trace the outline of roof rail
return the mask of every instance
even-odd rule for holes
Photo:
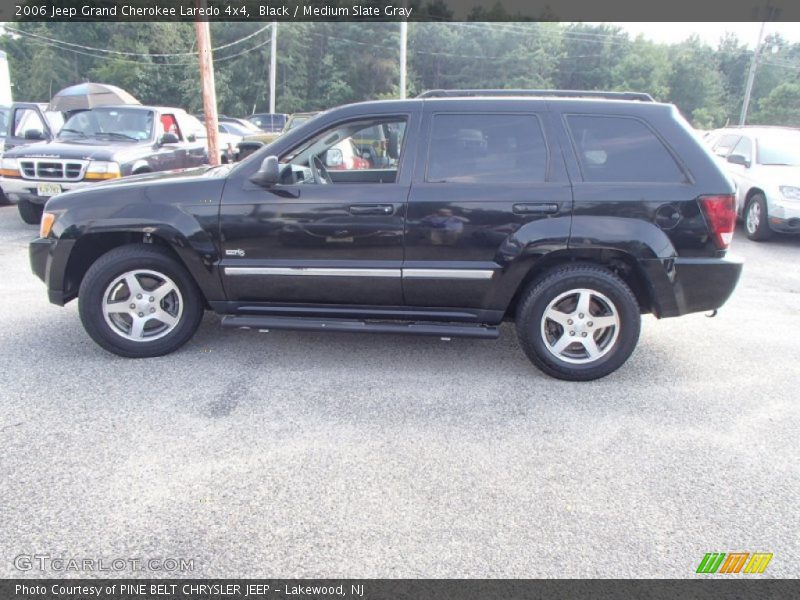
[[[640,92],[589,91],[579,90],[547,90],[525,89],[457,89],[453,90],[437,89],[426,91],[416,97],[421,99],[431,98],[498,96],[526,96],[572,98],[598,98],[622,100],[632,100],[648,102],[655,102],[651,94]]]

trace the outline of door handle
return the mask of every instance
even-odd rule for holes
[[[349,207],[350,214],[355,215],[389,215],[393,213],[394,209],[393,205],[354,205]]]
[[[523,203],[521,204],[514,204],[512,208],[513,212],[517,214],[553,214],[559,212],[559,205],[556,203]]]

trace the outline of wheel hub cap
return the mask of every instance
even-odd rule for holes
[[[618,310],[608,297],[594,290],[588,289],[574,289],[559,295],[549,303],[543,314],[541,324],[541,336],[548,351],[560,360],[574,364],[585,364],[593,362],[608,354],[614,346],[618,337],[620,326]]]
[[[113,280],[106,289],[103,299],[103,312],[106,323],[118,335],[130,341],[147,342],[159,339],[170,333],[178,324],[182,315],[183,299],[177,286],[167,275],[151,270],[135,270],[124,273]]]

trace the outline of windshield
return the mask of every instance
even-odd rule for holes
[[[5,137],[7,133],[8,125],[8,116],[9,110],[6,108],[0,108],[0,137]]]
[[[252,132],[237,124],[228,122],[224,122],[219,124],[220,131],[231,134],[241,136],[250,135]]]
[[[800,166],[800,131],[783,131],[758,136],[758,163],[764,165]]]
[[[61,129],[58,138],[63,139],[95,138],[139,141],[152,139],[154,118],[153,112],[139,109],[114,108],[104,107],[80,112],[70,117]]]

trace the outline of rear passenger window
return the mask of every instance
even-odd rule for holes
[[[666,183],[683,182],[687,179],[668,150],[647,125],[637,119],[625,117],[585,116],[572,115],[567,118],[571,135],[579,159],[584,180],[592,182],[649,182]]]
[[[426,181],[433,182],[475,183],[529,183],[545,181],[547,169],[547,149],[539,119],[532,115],[497,114],[493,115],[440,114],[434,115]]]

